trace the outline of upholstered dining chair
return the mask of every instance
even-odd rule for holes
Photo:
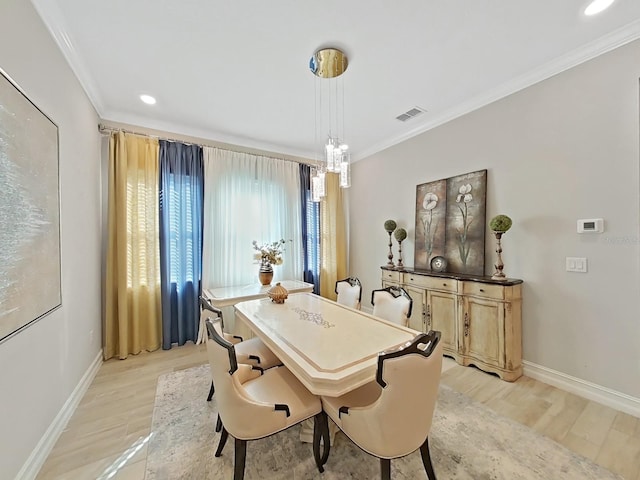
[[[270,436],[314,416],[314,431],[313,454],[318,469],[321,473],[329,453],[329,438],[328,421],[318,396],[311,394],[297,378],[284,366],[275,367],[268,370],[255,370],[249,365],[239,364],[236,357],[235,346],[224,338],[220,318],[206,320],[208,334],[207,347],[212,376],[218,390],[216,399],[220,417],[223,423],[221,437],[215,456],[220,457],[229,434],[235,438],[234,453],[234,480],[243,480],[246,457],[246,442]],[[320,441],[324,443],[323,454],[320,453]]]
[[[403,287],[391,286],[383,289],[373,290],[371,300],[373,307],[373,315],[404,326],[408,326],[408,319],[411,315],[412,306],[413,300]]]
[[[223,336],[226,340],[235,345],[236,356],[239,363],[252,365],[264,369],[283,364],[274,353],[257,337],[245,340],[240,336],[224,333]],[[219,317],[224,332],[224,323],[222,310],[215,307],[204,297],[200,296],[201,314],[206,317]],[[212,382],[207,401],[211,401],[215,390],[214,383]]]
[[[337,303],[360,310],[361,304],[362,286],[360,280],[356,277],[349,277],[345,279],[337,281],[335,285],[335,292],[337,295]]]
[[[390,480],[390,460],[410,454],[419,448],[426,473],[430,480],[436,479],[430,456],[428,442],[441,374],[442,358],[441,332],[431,331],[417,335],[410,343],[396,350],[379,354],[376,380],[340,397],[321,397],[324,411],[353,442],[366,452],[381,459],[381,480]],[[329,452],[325,451],[325,463]]]

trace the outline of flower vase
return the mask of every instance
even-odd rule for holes
[[[261,262],[259,272],[259,280],[261,284],[265,286],[270,285],[273,278],[273,269],[271,264],[267,262]]]

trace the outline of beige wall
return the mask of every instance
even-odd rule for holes
[[[523,322],[524,359],[534,364],[623,393],[640,399],[639,212],[639,105],[640,41],[636,41],[354,164],[353,183],[350,193],[351,273],[360,277],[364,286],[363,305],[370,303],[370,290],[380,286],[380,266],[386,263],[388,237],[382,226],[385,219],[394,219],[410,233],[403,247],[404,265],[413,266],[416,185],[481,169],[488,169],[487,219],[501,212],[512,217],[514,226],[503,238],[505,271],[509,276],[524,279]],[[576,219],[602,217],[606,221],[604,234],[576,234]],[[565,272],[566,256],[588,257],[588,274]],[[492,273],[495,239],[487,234],[485,273]]]
[[[1,0],[0,5],[0,66],[59,127],[60,152],[62,292],[62,307],[0,345],[0,478],[15,478],[98,355],[101,347],[100,296],[100,139],[97,129],[97,116],[87,97],[30,2],[23,0]],[[32,295],[38,295],[38,285],[34,285]]]

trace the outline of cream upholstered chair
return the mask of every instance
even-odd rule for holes
[[[356,277],[350,277],[343,280],[336,281],[335,292],[337,295],[337,303],[360,310],[361,304],[362,286],[360,280]]]
[[[442,345],[439,332],[432,331],[419,334],[411,343],[394,351],[379,354],[376,380],[340,397],[321,397],[324,411],[353,442],[368,453],[380,458],[382,480],[390,480],[390,460],[407,455],[419,448],[426,473],[430,480],[436,479],[431,461],[428,442],[441,374],[442,358]]]
[[[223,424],[221,436],[215,456],[220,457],[229,434],[235,438],[234,480],[241,480],[244,476],[246,453],[246,442],[272,435],[314,416],[314,435],[313,452],[317,467],[321,473],[329,452],[329,434],[327,416],[322,410],[320,399],[308,391],[286,367],[282,366],[263,371],[253,369],[249,365],[237,363],[234,345],[223,338],[220,318],[214,320],[206,319],[208,333],[207,348],[212,375],[218,391],[216,397],[219,414]],[[324,442],[324,455],[320,453],[320,439]]]
[[[223,333],[224,339],[235,345],[236,356],[239,363],[253,365],[262,369],[266,369],[283,364],[274,353],[257,337],[245,340],[240,336]],[[206,317],[216,317],[220,318],[222,327],[224,330],[224,324],[222,311],[212,305],[204,297],[200,296],[201,314]],[[206,401],[210,401],[215,391],[213,381]]]
[[[412,299],[403,287],[390,286],[386,288],[373,291],[371,301],[373,307],[373,315],[404,326],[408,326],[408,319],[411,315],[412,305]]]

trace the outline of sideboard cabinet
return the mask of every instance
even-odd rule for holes
[[[403,287],[414,300],[409,326],[418,331],[436,330],[441,332],[445,356],[450,356],[463,366],[474,365],[483,370],[494,373],[504,380],[512,382],[522,375],[522,351],[521,324],[522,280],[512,279],[497,282],[489,277],[411,270],[398,270],[382,267],[382,288],[393,285]]]

